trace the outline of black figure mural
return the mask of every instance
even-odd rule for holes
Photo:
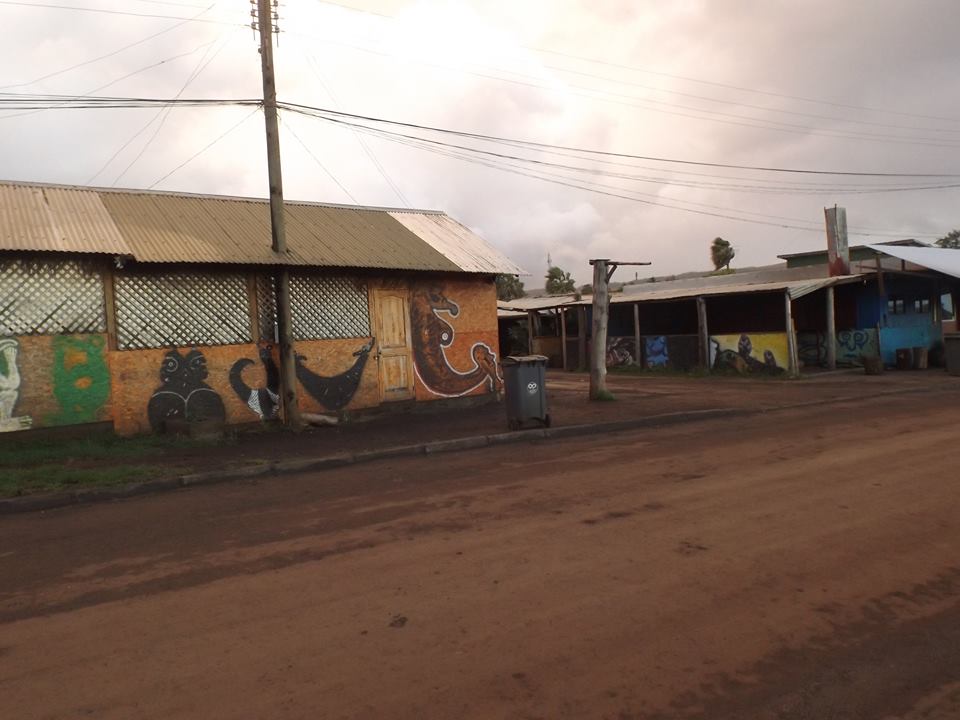
[[[248,386],[243,379],[243,370],[249,366],[254,365],[255,361],[248,358],[242,358],[236,361],[231,368],[229,375],[230,385],[239,398],[255,413],[263,420],[275,419],[279,412],[280,405],[279,390],[280,385],[278,368],[273,358],[271,345],[262,345],[259,350],[259,357],[264,366],[266,374],[266,387],[254,389]]]
[[[455,369],[448,361],[444,350],[454,343],[454,327],[437,313],[443,312],[454,318],[460,314],[460,308],[455,302],[447,298],[438,287],[415,291],[411,307],[411,315],[413,327],[413,350],[416,372],[423,384],[436,395],[451,397],[462,396],[486,384],[491,391],[497,390],[501,381],[498,369],[496,353],[485,343],[479,342],[473,345],[470,352],[474,366],[465,373]]]
[[[296,376],[306,392],[325,408],[334,411],[339,411],[348,405],[359,386],[364,368],[375,343],[375,339],[372,339],[353,354],[356,359],[353,365],[346,371],[338,375],[330,377],[324,377],[315,373],[304,365],[305,357],[298,355],[296,359]]]
[[[731,369],[743,372],[774,374],[784,373],[784,369],[778,366],[775,356],[771,350],[765,350],[763,354],[764,359],[762,362],[752,356],[753,347],[750,337],[743,333],[739,339],[737,352],[728,349],[717,351],[714,363],[714,369]]]
[[[147,413],[152,430],[162,433],[168,420],[181,419],[192,422],[225,419],[225,408],[219,394],[204,382],[208,375],[205,356],[198,350],[194,349],[183,355],[176,349],[171,349],[164,357],[160,370],[161,385],[155,390],[148,404]]]

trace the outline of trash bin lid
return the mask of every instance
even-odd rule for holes
[[[525,363],[545,363],[549,361],[548,357],[541,355],[535,355],[515,356],[511,355],[504,358],[504,363],[514,363],[518,364]]]

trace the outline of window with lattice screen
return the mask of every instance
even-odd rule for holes
[[[123,349],[139,349],[176,346],[220,345],[252,342],[246,276],[238,273],[221,273],[183,272],[162,274],[122,272],[114,276],[118,348]]]
[[[92,263],[70,260],[0,259],[0,336],[5,336],[105,332],[105,317],[103,283],[100,269]]]
[[[366,337],[370,336],[370,326],[367,289],[365,283],[357,279],[346,277],[304,274],[291,274],[291,298],[292,328],[294,340]]]

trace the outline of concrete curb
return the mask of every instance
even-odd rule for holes
[[[312,458],[264,463],[247,467],[189,474],[178,477],[136,483],[114,488],[96,488],[64,494],[29,496],[0,499],[0,515],[47,510],[74,505],[110,501],[182,488],[216,484],[235,480],[311,471],[321,471],[380,460],[478,449],[488,446],[621,432],[723,418],[744,417],[799,408],[832,405],[865,399],[861,394],[762,408],[721,408],[675,412],[625,420],[537,429],[467,437]],[[872,393],[871,398],[932,392],[929,388],[911,388]]]

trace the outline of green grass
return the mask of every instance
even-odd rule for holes
[[[170,450],[213,446],[223,441],[199,440],[166,436],[147,435],[130,438],[124,438],[108,433],[73,438],[45,438],[3,441],[0,445],[0,496],[6,497],[87,487],[113,486],[162,477],[177,469],[168,463],[161,464],[155,461]]]
[[[101,459],[147,457],[158,455],[169,449],[199,447],[216,444],[216,441],[202,441],[164,436],[148,435],[126,438],[106,433],[97,435],[67,439],[48,438],[8,441],[0,445],[0,468],[20,467],[73,460],[97,460]]]
[[[156,479],[172,468],[155,465],[116,465],[99,468],[76,468],[60,465],[43,465],[27,468],[0,468],[0,497],[10,497],[45,492],[72,490],[84,487],[95,487],[116,486],[147,479]]]

